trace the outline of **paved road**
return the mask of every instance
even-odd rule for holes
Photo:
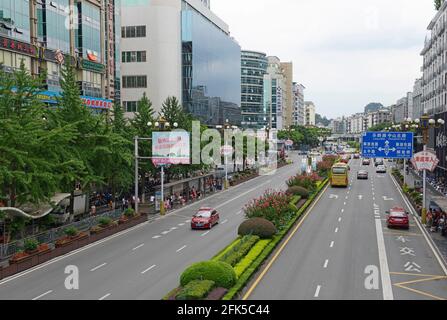
[[[253,287],[249,299],[295,300],[330,299],[342,300],[423,299],[447,299],[447,275],[441,266],[413,217],[411,217],[411,227],[409,231],[399,230],[388,230],[385,221],[385,211],[396,205],[405,206],[404,200],[389,174],[376,174],[373,167],[369,167],[370,181],[357,181],[356,174],[362,165],[358,159],[351,162],[352,167],[350,189],[334,189],[329,187],[323,194],[303,223],[263,278],[258,278],[258,285]],[[379,275],[379,288],[366,289],[365,282],[368,276],[365,271]]]
[[[122,234],[105,240],[43,265],[14,277],[0,281],[0,299],[102,299],[151,299],[158,300],[178,285],[180,273],[192,263],[209,259],[237,237],[237,227],[244,219],[242,208],[252,199],[261,195],[265,190],[285,188],[285,182],[289,177],[297,172],[297,164],[280,168],[274,176],[263,176],[179,210],[152,223],[146,223]],[[209,206],[217,208],[221,214],[221,223],[211,231],[191,231],[189,223],[192,215],[200,206]],[[66,290],[64,283],[67,276],[64,272],[69,264],[79,267],[79,290]]]

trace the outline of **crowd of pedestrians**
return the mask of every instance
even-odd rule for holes
[[[446,236],[447,234],[447,213],[443,212],[440,210],[434,210],[431,208],[428,213],[427,216],[427,225],[430,229],[431,232],[441,232],[442,236]]]

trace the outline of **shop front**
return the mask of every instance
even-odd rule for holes
[[[96,110],[100,112],[108,110],[112,110],[113,106],[113,101],[108,99],[94,97],[86,96],[80,96],[81,99],[86,107]],[[50,91],[44,91],[40,93],[39,92],[38,97],[41,101],[50,105],[57,106],[58,103],[57,100],[61,93]]]
[[[439,177],[443,177],[447,180],[447,124],[447,112],[441,114],[437,115],[436,119],[443,119],[446,123],[442,127],[435,129],[435,139],[434,143],[437,156],[440,161],[438,167],[435,174]]]

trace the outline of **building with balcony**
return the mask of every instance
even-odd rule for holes
[[[423,73],[422,84],[422,104],[425,114],[433,115],[447,111],[447,36],[446,31],[447,9],[447,2],[444,2],[439,10],[428,26],[429,35],[426,36],[424,47],[421,53],[423,57],[423,64],[422,69]]]
[[[122,37],[121,46],[123,53],[122,70],[122,101],[128,117],[132,117],[137,110],[137,103],[145,93],[152,102],[155,112],[160,111],[163,103],[169,96],[177,97],[185,110],[203,123],[210,126],[222,124],[227,120],[234,125],[240,125],[242,121],[241,112],[241,50],[239,44],[230,36],[229,26],[210,10],[209,1],[201,0],[122,0],[122,31],[126,35]]]
[[[64,0],[42,1],[16,0],[2,0],[0,4],[0,61],[5,71],[10,72],[19,67],[22,61],[29,72],[37,76],[44,69],[47,74],[45,86],[46,91],[42,92],[40,96],[47,104],[57,104],[56,98],[61,92],[60,81],[62,64],[68,60],[76,69],[78,82],[82,98],[87,106],[99,111],[106,111],[112,108],[113,100],[119,98],[120,82],[116,80],[119,76],[119,66],[116,62],[119,55],[119,37],[116,33],[119,22],[119,0]]]
[[[294,82],[293,85],[294,108],[293,117],[293,125],[304,126],[305,124],[305,111],[304,96],[304,92],[305,88],[304,85]]]
[[[268,125],[268,119],[269,115],[264,103],[264,76],[267,72],[268,61],[266,53],[264,53],[253,51],[241,51],[241,100],[242,122],[242,127],[256,129],[263,128]]]
[[[413,100],[413,113],[412,118],[415,119],[420,119],[423,114],[424,116],[424,109],[422,104],[423,88],[422,83],[422,79],[416,79],[413,89],[412,102]]]
[[[316,108],[313,102],[309,101],[305,102],[305,126],[315,126],[316,124]]]
[[[284,113],[286,86],[285,76],[281,66],[281,62],[278,57],[270,56],[268,58],[268,64],[267,73],[264,77],[264,107],[268,114],[268,127],[278,130],[282,130],[285,128],[284,119]]]
[[[403,122],[411,116],[412,112],[410,108],[411,106],[409,103],[409,95],[406,96],[398,100],[394,108],[393,109],[393,119],[395,123],[401,123]]]

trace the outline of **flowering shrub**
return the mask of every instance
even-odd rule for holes
[[[290,207],[291,196],[289,194],[282,192],[266,191],[264,195],[259,198],[252,201],[251,203],[247,204],[244,210],[246,217],[250,219],[253,218],[263,218],[271,222],[278,228],[280,228],[286,224],[290,219],[293,213]]]
[[[297,186],[303,187],[308,190],[312,192],[316,191],[317,187],[317,182],[323,180],[318,174],[314,173],[310,174],[298,175],[292,177],[286,182],[290,189],[290,187]]]
[[[317,170],[319,175],[324,177],[328,177],[331,170],[334,164],[330,161],[322,161],[317,164]]]
[[[338,158],[338,156],[332,155],[326,155],[322,157],[322,162],[328,162],[332,164],[330,165],[334,165],[337,162]]]

